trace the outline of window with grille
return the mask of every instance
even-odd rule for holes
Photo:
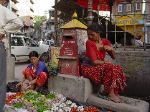
[[[131,4],[126,4],[126,12],[131,12]]]
[[[119,4],[118,7],[118,12],[123,12],[123,4]]]
[[[137,10],[141,10],[141,3],[136,3],[135,6],[136,11]]]

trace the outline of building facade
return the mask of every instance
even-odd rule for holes
[[[18,11],[18,9],[16,5],[18,5],[16,4],[20,2],[17,0],[10,0],[9,6],[8,7],[15,13],[19,16],[17,13]]]
[[[51,35],[53,35],[55,30],[55,26],[53,25],[55,25],[54,16],[54,10],[49,10],[49,15],[48,19],[46,23],[45,32],[45,34],[47,38],[47,39],[51,40],[49,39],[54,39],[54,36]]]
[[[115,1],[113,6],[112,9],[112,15],[113,21],[116,25],[121,27],[125,32],[129,32],[135,36],[135,38],[140,35],[141,37],[142,35],[142,41],[144,41],[145,30],[144,26],[145,22],[144,24],[145,16],[145,11],[144,13],[145,7],[143,1],[144,0],[117,0],[119,1]]]
[[[22,30],[23,32],[27,34],[27,36],[32,36],[33,34],[34,29],[33,28],[33,23],[34,11],[33,4],[34,6],[34,1],[32,0],[19,0],[19,3],[16,4],[17,9],[18,7],[17,15],[18,15],[22,18],[24,25],[24,26]]]
[[[145,32],[146,30],[145,35],[145,39],[146,43],[150,44],[150,0],[146,0],[146,2],[145,7],[146,5],[145,12],[146,17],[145,20]]]
[[[8,8],[21,18],[23,20],[24,26],[22,29],[22,32],[27,34],[28,36],[32,36],[34,30],[33,27],[33,23],[34,11],[33,4],[34,6],[34,1],[32,0],[10,0],[8,6]]]

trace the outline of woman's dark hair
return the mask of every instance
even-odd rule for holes
[[[29,53],[29,58],[33,57],[37,57],[38,58],[39,57],[38,52],[34,51],[33,51]]]
[[[101,25],[97,23],[92,23],[87,29],[87,30],[91,30],[95,32],[100,33],[100,34],[103,33],[103,29],[102,25]]]

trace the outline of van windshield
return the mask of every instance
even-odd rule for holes
[[[11,46],[23,46],[24,45],[23,42],[22,38],[18,37],[12,37],[11,40]]]

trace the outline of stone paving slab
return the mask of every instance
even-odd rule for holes
[[[125,97],[121,96],[121,99],[125,102],[123,103],[116,103],[112,101],[107,100],[100,98],[95,95],[92,94],[92,96],[91,94],[87,100],[87,103],[90,104],[103,108],[109,109],[113,111],[120,112],[149,112],[149,103],[148,103],[145,101],[135,99],[127,97]]]

